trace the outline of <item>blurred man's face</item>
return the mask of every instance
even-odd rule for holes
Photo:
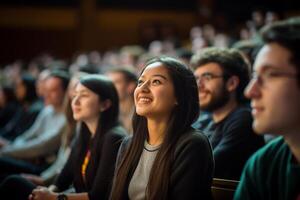
[[[111,72],[107,73],[107,75],[113,82],[115,86],[118,93],[119,99],[121,101],[127,98],[128,98],[129,95],[133,95],[133,91],[128,91],[128,83],[125,78],[123,74],[120,72]]]
[[[194,74],[196,78],[198,86],[198,93],[199,97],[200,109],[203,110],[210,112],[213,112],[218,109],[222,107],[228,102],[230,94],[229,93],[226,88],[224,79],[223,75],[223,71],[220,66],[216,63],[209,63],[204,65],[197,68],[194,72]]]
[[[249,84],[245,91],[246,96],[251,99],[252,114],[254,118],[253,126],[256,132],[259,133],[289,134],[291,132],[298,132],[300,129],[300,125],[299,121],[300,117],[300,90],[296,74],[297,72],[295,67],[290,62],[291,53],[285,48],[276,43],[271,43],[264,46],[260,51],[257,57],[254,65],[255,77]]]
[[[45,104],[47,105],[51,105],[55,107],[59,107],[62,105],[64,97],[64,92],[61,79],[54,77],[50,77],[45,80],[45,85],[44,90],[45,88],[44,96]]]

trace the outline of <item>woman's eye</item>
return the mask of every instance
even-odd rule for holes
[[[162,81],[156,79],[151,82],[155,85],[157,85],[161,83],[161,82]]]
[[[143,84],[143,81],[142,80],[138,80],[137,86],[138,85],[139,86]]]

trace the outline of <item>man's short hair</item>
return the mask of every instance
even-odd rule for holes
[[[244,90],[249,82],[250,78],[250,65],[248,61],[244,57],[241,52],[235,49],[222,48],[210,47],[205,49],[199,53],[195,54],[191,59],[191,67],[195,70],[200,67],[209,63],[215,63],[219,65],[223,71],[225,81],[229,79],[232,76],[237,76],[240,81],[236,91],[237,101],[240,103],[248,102],[244,95]]]
[[[290,62],[295,66],[298,73],[298,79],[300,84],[300,17],[294,17],[296,18],[291,18],[286,20],[275,22],[262,28],[261,32],[260,30],[260,35],[262,39],[265,44],[272,43],[277,43],[287,49],[291,54]]]
[[[137,83],[137,81],[138,79],[136,74],[132,71],[130,69],[118,67],[116,67],[111,69],[107,72],[110,73],[119,73],[123,74],[124,77],[127,83],[133,82]]]
[[[60,79],[62,83],[62,87],[65,92],[67,90],[70,79],[70,75],[67,71],[55,69],[56,70],[51,71],[48,77],[48,78],[53,77],[58,78]]]

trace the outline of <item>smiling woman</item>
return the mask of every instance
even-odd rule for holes
[[[141,74],[134,95],[136,110],[133,120],[134,133],[132,137],[125,140],[120,147],[111,197],[112,200],[124,199],[211,199],[211,192],[210,188],[212,180],[213,168],[213,162],[212,151],[206,137],[199,132],[191,128],[191,124],[195,121],[199,113],[197,84],[192,72],[183,64],[173,58],[167,57],[160,57],[149,61]]]
[[[174,94],[174,87],[171,81],[171,78],[169,74],[167,69],[161,63],[157,62],[149,65],[147,67],[142,74],[138,82],[138,85],[135,91],[134,96],[137,114],[145,117],[152,118],[159,118],[163,121],[167,121],[172,110],[177,103]]]

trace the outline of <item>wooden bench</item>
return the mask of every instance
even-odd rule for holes
[[[214,178],[213,181],[211,189],[214,200],[232,200],[239,181],[234,180],[230,180],[224,179]]]

